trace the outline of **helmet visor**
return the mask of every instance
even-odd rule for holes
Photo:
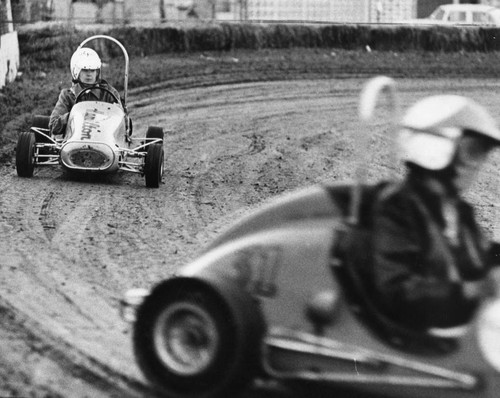
[[[399,145],[401,149],[401,154],[402,160],[411,162],[429,170],[441,170],[448,166],[451,162],[455,154],[456,150],[457,141],[460,135],[460,130],[452,129],[457,131],[448,131],[444,134],[436,134],[426,131],[404,129],[400,132],[399,139]]]

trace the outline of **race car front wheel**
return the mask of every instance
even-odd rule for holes
[[[259,310],[254,303],[242,301],[238,294],[225,295],[200,282],[182,280],[177,283],[161,285],[154,290],[138,311],[134,331],[134,351],[140,368],[148,380],[162,393],[171,398],[206,398],[229,397],[238,390],[243,388],[256,373],[263,328]]]
[[[18,176],[23,177],[32,177],[33,175],[35,163],[34,155],[36,138],[34,133],[30,132],[21,132],[18,138],[16,149],[16,168]]]
[[[164,154],[163,145],[160,143],[156,143],[148,146],[148,148],[145,159],[144,168],[144,173],[147,187],[156,188],[160,186],[162,179],[164,168],[163,164],[164,162]]]

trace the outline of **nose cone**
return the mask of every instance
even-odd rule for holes
[[[108,170],[114,163],[115,155],[112,149],[107,144],[101,143],[94,143],[84,144],[80,142],[68,142],[61,150],[61,163],[67,168],[77,170],[101,171]]]

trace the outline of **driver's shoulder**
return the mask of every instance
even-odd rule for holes
[[[116,90],[107,80],[103,79],[101,79],[98,84],[104,88],[114,91],[116,91]]]
[[[422,212],[422,200],[419,194],[414,190],[412,186],[405,181],[393,182],[381,187],[373,201],[372,208],[372,218],[374,226],[386,225],[389,220],[398,224],[402,225],[408,222],[412,223],[413,217],[418,217]]]
[[[75,95],[74,87],[68,87],[60,89],[59,94],[60,97],[65,97]]]
[[[374,206],[375,210],[389,206],[392,206],[397,203],[405,203],[412,200],[414,195],[412,191],[405,182],[400,181],[396,182],[389,182],[385,184],[380,186],[374,199]]]
[[[72,86],[69,88],[64,88],[60,90],[58,100],[59,103],[63,103],[68,105],[71,106],[75,100],[76,96],[76,94]]]
[[[74,99],[83,91],[83,87],[82,86],[78,84],[73,84],[72,87],[65,89],[66,91],[66,95],[74,98],[72,99]]]

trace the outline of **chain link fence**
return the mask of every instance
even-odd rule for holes
[[[500,0],[11,0],[13,18],[16,24],[34,23],[41,21],[51,21],[75,23],[150,24],[193,21],[275,22],[357,23],[391,23],[426,17],[440,5],[448,3],[473,3],[500,6]],[[6,16],[0,14],[1,20],[5,21]],[[1,0],[1,4],[5,4],[7,0]]]
[[[431,8],[454,0],[139,0],[11,0],[14,21],[19,24],[43,21],[64,21],[78,23],[115,23],[119,24],[138,23],[153,23],[187,21],[247,21],[254,22],[271,21],[353,23],[378,23],[391,22],[418,17],[419,10]]]

